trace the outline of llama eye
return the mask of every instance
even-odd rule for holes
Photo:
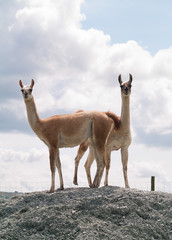
[[[22,88],[21,90],[22,94],[24,91]]]
[[[32,91],[32,89],[29,89],[30,94]]]

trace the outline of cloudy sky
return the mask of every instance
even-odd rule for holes
[[[120,116],[121,106],[120,88],[117,79],[121,73],[123,80],[127,80],[130,72],[133,76],[133,83],[131,99],[131,124],[133,140],[129,153],[128,175],[131,187],[150,190],[150,176],[156,176],[156,186],[157,190],[172,192],[172,96],[172,34],[171,29],[172,15],[171,11],[172,5],[171,0],[143,0],[49,0],[7,0],[1,2],[0,11],[0,98],[0,191],[27,191],[44,190],[50,188],[50,175],[48,153],[47,147],[35,136],[30,127],[27,120],[25,107],[18,82],[20,78],[26,86],[30,84],[31,78],[36,79],[33,93],[39,114],[42,118],[58,114],[71,113],[79,109],[91,110],[112,111]],[[71,149],[60,149],[65,187],[73,187],[74,158],[78,147]],[[110,185],[124,186],[120,155],[120,151],[111,153],[111,166],[109,180]],[[86,153],[79,166],[79,187],[87,186],[84,164],[87,154]],[[60,186],[57,173],[56,178],[56,187]],[[95,171],[95,164],[93,164],[92,175]]]

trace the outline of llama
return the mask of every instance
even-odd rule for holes
[[[59,148],[69,147],[73,147],[78,145],[82,143],[89,138],[92,146],[95,151],[94,153],[96,157],[97,165],[97,171],[93,183],[94,187],[99,187],[104,168],[105,160],[105,145],[108,138],[112,130],[114,125],[113,120],[103,113],[94,111],[86,112],[81,112],[77,114],[56,115],[45,119],[41,119],[38,114],[32,93],[33,88],[34,84],[34,80],[32,79],[30,86],[23,86],[21,79],[19,82],[26,107],[28,121],[32,129],[39,138],[48,146],[49,150],[50,165],[51,175],[51,186],[49,192],[54,192],[55,188],[55,174],[56,166],[58,171],[60,182],[60,186],[59,190],[62,190],[64,187],[63,178],[61,168],[61,164],[59,154]],[[102,127],[105,131],[101,132]]]
[[[129,188],[128,177],[127,173],[128,155],[128,149],[131,143],[130,122],[130,97],[132,84],[132,76],[133,75],[129,74],[129,81],[124,83],[122,82],[121,75],[119,75],[118,80],[120,84],[121,90],[122,105],[121,112],[121,116],[119,119],[115,114],[111,113],[105,113],[108,115],[112,117],[114,114],[114,128],[109,137],[106,146],[106,156],[105,154],[106,163],[105,161],[106,171],[104,185],[108,185],[108,177],[110,165],[110,157],[111,151],[121,149],[121,156],[123,168],[123,172],[125,184],[125,188]],[[88,182],[90,187],[93,187],[92,181],[91,179],[90,168],[94,160],[94,152],[91,145],[90,144],[90,139],[87,139],[86,141],[81,144],[78,150],[77,155],[75,159],[75,169],[73,183],[78,186],[77,178],[77,174],[79,162],[82,157],[89,146],[89,154],[85,164],[85,168],[87,175]]]
[[[89,147],[89,153],[88,158],[85,164],[85,168],[87,169],[88,168],[89,170],[87,170],[87,177],[89,184],[90,187],[94,187],[91,181],[90,171],[90,168],[92,164],[95,157],[94,156],[94,152],[91,146],[89,146],[90,144],[90,139],[88,139],[80,145],[78,150],[77,155],[75,159],[75,170],[74,174],[73,183],[76,185],[78,185],[77,179],[78,167],[80,160]],[[119,129],[120,125],[121,122],[119,117],[115,114],[111,112],[105,112],[105,114],[109,117],[113,119],[114,123],[114,129],[112,130],[113,134]],[[75,113],[81,112],[84,110],[79,110],[76,112]],[[107,155],[106,153],[106,157],[108,157]]]

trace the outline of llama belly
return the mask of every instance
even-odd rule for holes
[[[89,137],[91,136],[87,134],[82,134],[84,135],[74,137],[74,136],[71,137],[65,136],[60,133],[55,136],[57,137],[52,138],[48,138],[45,136],[40,136],[40,135],[38,136],[42,142],[43,141],[49,148],[52,146],[59,148],[67,148],[67,147],[71,148],[79,145],[85,141]]]
[[[67,147],[71,148],[79,145],[87,139],[87,137],[85,138],[81,137],[83,138],[77,138],[73,139],[72,137],[72,139],[68,137],[61,137],[59,138],[58,147],[61,148],[66,148],[64,147],[68,148]]]
[[[81,144],[82,143],[92,135],[92,120],[91,120],[88,118],[83,118],[83,116],[80,117],[82,118],[77,119],[77,116],[79,116],[79,114],[75,114],[75,117],[73,118],[64,125],[61,125],[58,132],[58,145],[60,148],[67,147],[73,147]]]
[[[91,136],[90,132],[86,130],[85,132],[81,132],[83,133],[78,135],[67,136],[63,134],[60,132],[58,135],[58,147],[60,148],[71,147],[69,148],[74,147],[80,145],[82,143]]]
[[[118,150],[123,147],[125,146],[129,146],[131,143],[131,136],[130,134],[126,136],[116,136],[115,138],[111,139],[110,143],[109,144],[111,149],[114,150]]]
[[[111,145],[111,150],[116,150],[116,151],[120,149],[121,147],[121,145],[116,143],[117,144],[113,143],[115,144]]]

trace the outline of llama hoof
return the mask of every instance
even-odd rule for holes
[[[50,189],[49,191],[46,191],[46,193],[54,193],[54,190]]]
[[[65,189],[64,188],[63,186],[58,188],[57,187],[56,192],[57,192]]]
[[[73,182],[74,185],[78,185],[78,183],[75,179]]]
[[[95,188],[96,185],[96,181],[93,181],[93,185]]]
[[[96,184],[94,184],[94,188],[97,188],[101,185],[98,183]]]
[[[97,180],[93,182],[93,186],[94,188],[98,188],[99,186],[98,181]]]

